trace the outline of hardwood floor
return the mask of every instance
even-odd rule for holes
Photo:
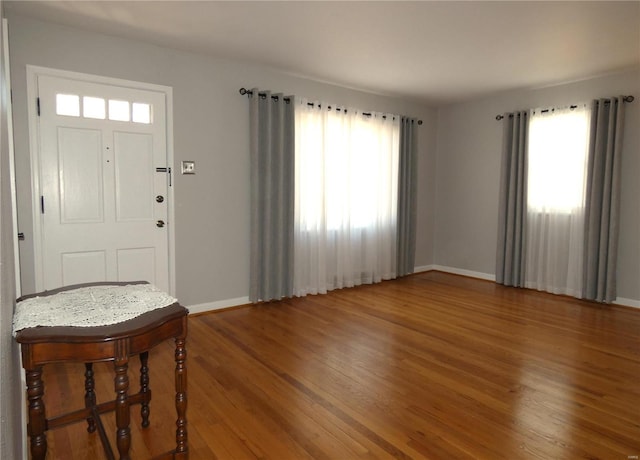
[[[323,295],[205,314],[189,318],[188,359],[189,384],[188,419],[190,458],[195,459],[451,459],[624,459],[640,457],[640,310],[613,306],[605,307],[568,298],[498,286],[492,283],[432,271],[377,285],[342,290]],[[173,344],[168,342],[151,351],[151,427],[141,430],[139,409],[132,408],[132,459],[147,459],[174,447]],[[45,365],[45,401],[48,415],[83,406],[83,365]],[[89,435],[83,423],[48,432],[50,458],[73,459],[104,458],[96,433]],[[101,364],[96,366],[98,401],[112,398],[112,366]],[[111,414],[104,420],[111,437],[115,429]],[[130,381],[136,383],[135,368]]]

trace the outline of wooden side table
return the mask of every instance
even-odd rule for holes
[[[45,326],[22,329],[16,333],[16,339],[21,345],[22,360],[26,375],[28,406],[28,431],[31,453],[34,460],[44,459],[47,451],[46,430],[84,420],[88,421],[88,432],[98,432],[108,459],[115,459],[99,414],[115,410],[116,420],[116,442],[120,459],[130,459],[129,452],[131,440],[130,427],[130,404],[141,404],[142,426],[149,426],[149,403],[151,399],[147,361],[149,349],[172,337],[175,341],[175,405],[177,413],[176,448],[159,458],[188,459],[186,407],[187,403],[186,339],[188,310],[177,303],[144,313],[132,319],[110,325],[89,327]],[[43,399],[44,389],[42,378],[43,365],[56,362],[85,362],[85,408],[51,418],[46,418]],[[97,404],[94,389],[92,362],[113,361],[115,372],[114,386],[116,397],[113,401]],[[128,364],[130,356],[139,355],[141,363],[140,391],[129,396]],[[67,290],[96,285],[123,285],[131,283],[94,283],[58,289],[17,299],[21,301],[28,298],[49,296]]]

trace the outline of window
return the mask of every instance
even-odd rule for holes
[[[529,124],[528,165],[528,209],[540,212],[570,213],[574,209],[584,207],[585,180],[587,157],[589,121],[588,112],[584,107],[576,109],[560,109],[544,112],[536,111],[531,116]]]
[[[529,120],[528,168],[525,286],[554,293],[579,296],[582,288],[582,277],[586,182],[590,122],[589,109],[583,106],[574,108],[557,109],[544,112],[534,111]]]
[[[399,121],[395,117],[378,114],[365,115],[354,110],[338,110],[309,104],[303,100],[295,108],[295,176],[294,289],[296,295],[324,292],[332,289],[380,281],[395,276],[396,266],[396,236],[399,140]]]
[[[102,98],[83,96],[83,111],[84,117],[88,118],[101,119],[105,119],[106,110],[105,107],[105,100]]]
[[[150,105],[145,103],[132,103],[132,121],[135,123],[140,123],[147,124],[151,123]]]
[[[103,120],[107,118],[113,121],[130,122],[144,124],[152,124],[152,105],[147,103],[135,102],[111,99],[107,101],[103,98],[90,96],[82,96],[75,94],[64,94],[60,93],[56,95],[56,114],[64,116],[80,117]]]
[[[58,115],[80,117],[80,100],[78,95],[60,94],[56,94],[56,114]]]
[[[335,230],[346,226],[364,228],[373,224],[383,215],[388,219],[397,195],[398,139],[399,124],[395,121],[349,113],[310,108],[297,116],[296,132],[299,140],[296,146],[296,162],[299,166],[296,180],[300,185],[298,196],[300,200],[300,221],[308,230],[323,225],[329,230]]]
[[[110,99],[108,104],[109,108],[109,119],[116,121],[123,121],[127,122],[130,120],[129,103],[128,101],[116,100],[112,100]]]

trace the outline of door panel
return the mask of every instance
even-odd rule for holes
[[[156,168],[167,168],[165,97],[163,93],[56,77],[38,75],[38,95],[40,99],[39,138],[40,187],[44,205],[41,216],[42,236],[43,288],[48,289],[81,282],[120,280],[146,280],[169,292],[167,205],[168,180],[166,173],[156,172]],[[165,198],[161,204],[155,201],[158,194]],[[166,223],[161,228],[155,224],[159,219]]]
[[[103,222],[103,168],[101,138],[101,131],[95,130],[64,128],[58,128],[58,137],[59,188],[62,224],[99,222]]]
[[[116,132],[114,136],[116,180],[115,196],[118,221],[143,220],[153,219],[153,205],[154,201],[148,198],[154,196],[154,186],[153,177],[155,173],[153,160],[152,137],[148,134]]]
[[[106,279],[106,255],[105,251],[85,251],[87,252],[61,253],[62,275],[62,281],[63,285],[67,285],[92,282],[97,278]]]
[[[141,248],[121,249],[117,251],[118,281],[156,279],[155,270],[156,265],[155,258],[155,248],[151,247]]]

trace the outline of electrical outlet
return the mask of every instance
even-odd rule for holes
[[[182,161],[181,166],[181,170],[182,174],[195,174],[195,162],[193,161]]]

